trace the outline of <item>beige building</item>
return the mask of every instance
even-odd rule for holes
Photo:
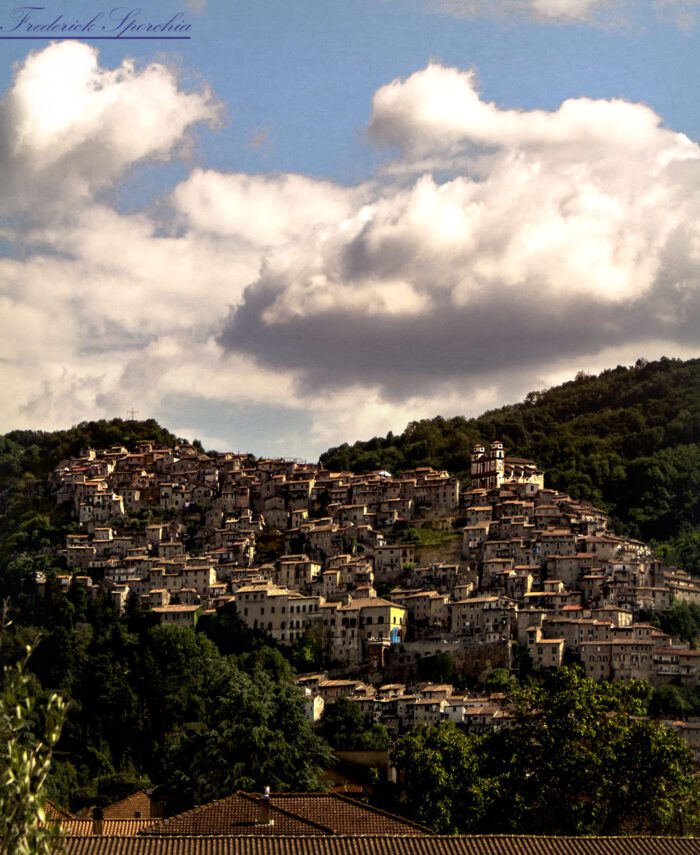
[[[538,627],[528,629],[528,638],[527,649],[536,670],[558,668],[562,667],[565,647],[565,642],[563,638],[544,638],[542,629]]]
[[[275,641],[285,645],[292,644],[300,639],[314,626],[320,629],[322,617],[318,596],[308,596],[276,586],[273,582],[267,580],[261,583],[245,586],[238,589],[235,595],[235,600],[239,616],[249,628],[265,630]]]
[[[374,550],[374,569],[375,577],[378,581],[391,580],[396,578],[400,575],[407,564],[413,564],[415,560],[415,548],[408,544],[393,545],[377,546]]]
[[[505,597],[492,596],[471,598],[455,601],[449,603],[451,626],[452,634],[477,637],[486,642],[510,639],[516,622],[517,603]]]
[[[322,565],[318,562],[312,561],[307,555],[287,555],[277,560],[274,579],[279,586],[299,591],[304,590],[320,577]]]

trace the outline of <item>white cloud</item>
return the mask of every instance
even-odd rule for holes
[[[411,156],[441,153],[454,153],[472,146],[498,150],[540,151],[549,160],[562,160],[567,164],[578,161],[592,163],[603,155],[603,168],[624,149],[642,158],[651,165],[666,166],[669,160],[698,158],[697,147],[683,135],[661,128],[661,120],[649,107],[620,100],[605,101],[582,98],[566,100],[556,111],[502,109],[493,103],[482,100],[477,89],[475,72],[430,63],[427,68],[383,86],[375,93],[369,131],[378,142],[401,148],[404,153]]]
[[[531,0],[531,6],[534,13],[549,18],[580,19],[586,19],[594,8],[600,4],[602,0]]]
[[[668,342],[698,341],[693,326],[700,318],[697,215],[700,211],[700,147],[683,135],[662,127],[659,117],[646,106],[619,101],[569,100],[552,112],[503,109],[480,98],[473,73],[432,64],[424,70],[380,88],[374,98],[370,134],[400,151],[399,181],[376,190],[376,198],[338,225],[267,259],[258,282],[246,289],[242,305],[232,312],[220,340],[226,348],[254,353],[265,365],[298,369],[307,390],[366,384],[397,405],[448,381],[472,390],[487,382],[503,386],[514,367],[540,377],[547,362],[590,358],[611,344],[659,338],[661,328]],[[405,180],[433,157],[439,160],[441,175],[425,174]]]
[[[190,227],[199,231],[241,239],[258,246],[276,246],[289,243],[293,238],[316,227],[336,223],[348,217],[361,196],[359,190],[352,191],[329,182],[292,174],[269,176],[237,174],[225,174],[211,170],[194,169],[188,179],[177,187],[174,193],[174,205]]]
[[[474,73],[435,65],[380,88],[374,97],[370,135],[399,152],[382,179],[350,188],[302,175],[248,175],[195,168],[153,212],[119,213],[101,195],[137,161],[177,157],[194,124],[215,122],[217,109],[209,92],[184,93],[166,66],[101,68],[94,49],[68,42],[28,56],[3,103],[0,175],[6,189],[0,201],[6,239],[17,239],[17,254],[0,260],[0,377],[4,398],[2,430],[22,426],[51,428],[93,417],[169,411],[183,397],[192,402],[179,421],[193,430],[196,401],[208,407],[272,407],[280,412],[280,432],[295,418],[295,453],[316,453],[328,445],[402,427],[413,418],[478,412],[579,369],[590,370],[608,355],[690,352],[698,343],[700,324],[700,150],[694,141],[663,127],[658,116],[645,105],[575,99],[550,112],[507,109],[480,98]],[[19,193],[29,178],[33,193]]]
[[[111,185],[130,165],[149,158],[167,159],[183,144],[185,131],[198,121],[215,122],[219,112],[209,92],[186,93],[179,90],[175,71],[160,63],[153,63],[140,70],[128,58],[116,70],[99,67],[97,51],[88,45],[73,41],[64,41],[30,54],[18,71],[12,86],[0,110],[1,140],[0,178],[3,188],[0,212],[22,208],[36,214],[59,200],[62,207],[87,198],[97,189]]]
[[[503,20],[532,20],[543,24],[566,25],[587,25],[608,28],[645,28],[664,20],[672,23],[682,29],[688,30],[697,25],[700,5],[697,0],[417,0],[430,12],[457,17],[482,17]],[[403,4],[412,0],[396,0]]]

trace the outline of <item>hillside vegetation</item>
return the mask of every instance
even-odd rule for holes
[[[329,469],[363,471],[381,468],[396,471],[427,465],[468,476],[470,450],[476,442],[503,440],[509,455],[533,458],[546,472],[546,484],[607,509],[626,533],[659,543],[670,559],[700,574],[700,359],[685,361],[664,358],[655,362],[638,361],[634,366],[609,369],[596,376],[580,374],[574,380],[547,390],[529,393],[523,402],[494,410],[474,419],[437,417],[410,423],[403,433],[329,449],[320,459]]]
[[[184,442],[153,421],[87,421],[63,432],[14,431],[0,438],[0,602],[9,601],[9,621],[0,627],[0,712],[15,701],[2,668],[21,660],[29,643],[36,649],[28,664],[29,696],[39,709],[55,691],[68,703],[68,712],[48,778],[48,795],[58,803],[73,808],[106,804],[145,787],[161,786],[175,811],[243,789],[259,789],[266,784],[278,790],[304,790],[318,788],[317,765],[330,763],[329,751],[307,723],[291,665],[262,634],[246,630],[233,607],[202,618],[195,628],[162,626],[132,598],[124,616],[116,614],[108,592],[100,589],[89,598],[84,585],[73,582],[66,592],[57,576],[67,568],[57,548],[65,544],[65,534],[78,528],[70,508],[58,506],[49,489],[48,474],[63,459],[78,455],[88,447],[103,448],[121,444],[133,451],[139,441],[151,440],[161,448]],[[31,721],[23,738],[34,745],[41,720]],[[37,569],[45,573],[43,591],[34,582]]]
[[[179,439],[152,419],[144,421],[129,421],[113,419],[81,423],[67,430],[52,431],[15,430],[0,437],[0,561],[8,562],[22,552],[33,552],[50,546],[63,545],[64,525],[69,522],[65,510],[56,508],[55,500],[49,494],[46,479],[55,466],[62,460],[79,454],[88,447],[107,448],[113,445],[124,445],[134,451],[136,442],[150,440],[162,447],[173,447]]]
[[[64,432],[15,431],[0,438],[0,600],[9,599],[11,624],[0,628],[0,669],[22,657],[28,643],[37,648],[28,665],[37,704],[56,691],[68,702],[68,715],[52,766],[48,792],[58,803],[77,807],[106,803],[143,787],[157,786],[176,798],[172,807],[181,808],[243,788],[309,789],[319,785],[318,768],[331,761],[327,747],[304,718],[303,701],[287,658],[306,657],[307,648],[277,650],[259,632],[246,629],[233,606],[203,617],[195,628],[161,627],[134,597],[122,616],[116,614],[108,593],[100,589],[91,597],[75,580],[66,591],[57,576],[67,566],[58,549],[78,523],[50,494],[47,475],[61,459],[79,454],[85,447],[134,446],[141,439],[172,447],[179,439],[154,422],[111,421],[86,422]],[[700,491],[700,362],[663,361],[616,369],[528,396],[524,403],[485,414],[478,419],[435,419],[411,424],[403,434],[342,447],[324,454],[323,463],[334,469],[407,468],[426,464],[466,475],[471,447],[479,440],[503,439],[510,453],[534,458],[547,470],[548,483],[611,509],[630,531],[667,542],[663,548],[700,573],[698,498]],[[698,695],[673,688],[649,696],[655,712],[694,713]],[[659,617],[661,625],[694,640],[700,620],[696,610],[685,609]],[[417,527],[404,535],[426,549],[443,546],[453,533]],[[498,810],[500,802],[491,800],[470,828],[503,828]],[[536,814],[513,817],[513,829],[535,828]],[[45,574],[43,592],[34,583],[37,569]],[[0,679],[0,705],[8,702]],[[490,775],[483,786],[501,785]],[[360,734],[371,742],[383,734]],[[574,809],[580,801],[578,790],[572,794]],[[416,813],[407,800],[401,807]],[[463,752],[469,761],[471,742]],[[620,827],[614,816],[609,827]]]

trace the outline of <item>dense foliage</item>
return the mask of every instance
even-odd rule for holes
[[[654,613],[651,619],[652,623],[671,636],[694,646],[700,639],[700,604],[683,601],[678,601],[669,609]]]
[[[398,808],[442,832],[569,834],[677,833],[681,809],[688,821],[697,815],[699,793],[692,755],[680,737],[661,723],[640,717],[648,703],[650,688],[642,682],[596,684],[575,669],[564,668],[552,675],[544,686],[514,687],[509,693],[513,725],[488,736],[471,736],[452,723],[420,728],[399,739],[391,755],[402,780],[396,794]]]
[[[344,698],[340,698],[330,704],[326,705],[318,726],[318,733],[334,748],[340,750],[386,750],[389,746],[390,741],[388,732],[385,726],[379,723],[368,723],[362,715],[357,704],[351,702]]]
[[[473,419],[440,417],[411,423],[403,433],[332,448],[320,457],[329,469],[364,471],[383,468],[392,471],[428,465],[467,476],[471,449],[478,442],[503,440],[508,454],[533,459],[545,470],[548,485],[606,508],[633,536],[667,542],[667,556],[693,572],[700,573],[700,359],[684,361],[664,358],[655,362],[638,361],[634,367],[609,369],[597,376],[579,375],[571,382],[540,392],[531,392],[522,403],[500,408]]]
[[[195,629],[155,626],[151,617],[132,608],[124,618],[118,618],[102,594],[89,601],[82,586],[74,583],[66,595],[50,577],[43,597],[26,598],[15,612],[14,632],[6,632],[1,654],[11,662],[40,627],[42,635],[29,665],[44,691],[57,691],[69,701],[68,714],[51,771],[48,790],[57,803],[74,806],[107,803],[150,783],[173,795],[171,808],[183,808],[230,793],[238,788],[251,789],[268,785],[278,790],[318,788],[317,766],[329,762],[329,752],[304,717],[303,697],[296,686],[291,666],[278,651],[266,646],[228,613],[226,621],[233,631],[223,653],[206,634],[207,623]]]
[[[59,738],[65,715],[65,701],[54,692],[41,700],[25,667],[33,649],[28,645],[25,656],[12,666],[6,666],[0,678],[0,852],[16,855],[49,855],[58,850],[59,836],[57,827],[45,825],[45,784],[50,768],[53,749]],[[1,628],[5,629],[5,612]]]

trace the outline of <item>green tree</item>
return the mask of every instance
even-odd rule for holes
[[[442,683],[448,682],[452,679],[454,671],[454,659],[448,654],[443,652],[439,652],[429,656],[421,657],[416,663],[416,675],[418,680]]]
[[[655,688],[649,706],[649,713],[656,717],[672,717],[676,719],[681,719],[692,713],[694,707],[687,698],[686,693],[677,686],[670,684],[666,684]]]
[[[66,707],[61,697],[53,692],[40,704],[32,679],[26,672],[26,665],[33,648],[27,646],[26,657],[14,665],[5,667],[0,698],[0,851],[13,855],[47,855],[57,851],[60,843],[57,827],[45,824],[45,785],[51,762],[52,751],[60,735]]]
[[[398,740],[391,752],[391,760],[399,775],[398,810],[430,826],[439,833],[461,833],[481,828],[489,801],[491,784],[483,767],[482,740],[467,734],[451,722],[434,726],[418,728]]]
[[[522,833],[580,834],[667,833],[675,830],[679,807],[694,815],[698,806],[698,791],[692,758],[683,740],[659,722],[643,718],[650,695],[649,685],[638,681],[598,684],[582,675],[578,668],[564,668],[549,677],[547,685],[516,688],[509,697],[513,715],[512,725],[495,736],[488,747],[498,792],[490,823]]]
[[[197,625],[197,632],[202,633],[217,645],[220,653],[225,654],[234,654],[246,652],[264,646],[269,642],[269,636],[263,631],[250,629],[243,621],[238,613],[235,602],[231,602],[218,609],[211,614],[206,614],[202,616]]]
[[[489,693],[499,693],[508,691],[514,688],[516,684],[515,679],[509,670],[505,668],[495,668],[488,677],[484,685],[485,691]]]
[[[475,738],[448,724],[417,730],[399,740],[391,754],[403,781],[398,798],[401,809],[442,831],[573,835],[646,833],[665,834],[676,832],[679,808],[690,818],[697,816],[699,794],[692,756],[682,739],[663,724],[643,717],[651,694],[650,685],[638,681],[596,684],[575,668],[561,668],[544,685],[513,688],[509,694],[510,726],[488,737]]]
[[[693,643],[700,637],[700,608],[699,604],[680,601],[674,603],[671,609],[655,613],[651,619],[654,624],[670,635],[683,641]]]
[[[326,705],[318,727],[318,733],[334,748],[341,750],[385,750],[389,747],[390,739],[386,727],[378,723],[368,723],[363,717],[357,705],[344,698],[340,698],[334,702]]]
[[[203,697],[200,717],[172,730],[166,736],[160,779],[181,794],[183,804],[197,803],[221,797],[237,789],[258,789],[267,785],[276,790],[314,790],[321,786],[317,767],[332,763],[331,753],[312,730],[304,715],[302,694],[295,684],[290,666],[277,650],[267,649],[238,658],[221,656],[213,662],[208,672],[207,690]]]

